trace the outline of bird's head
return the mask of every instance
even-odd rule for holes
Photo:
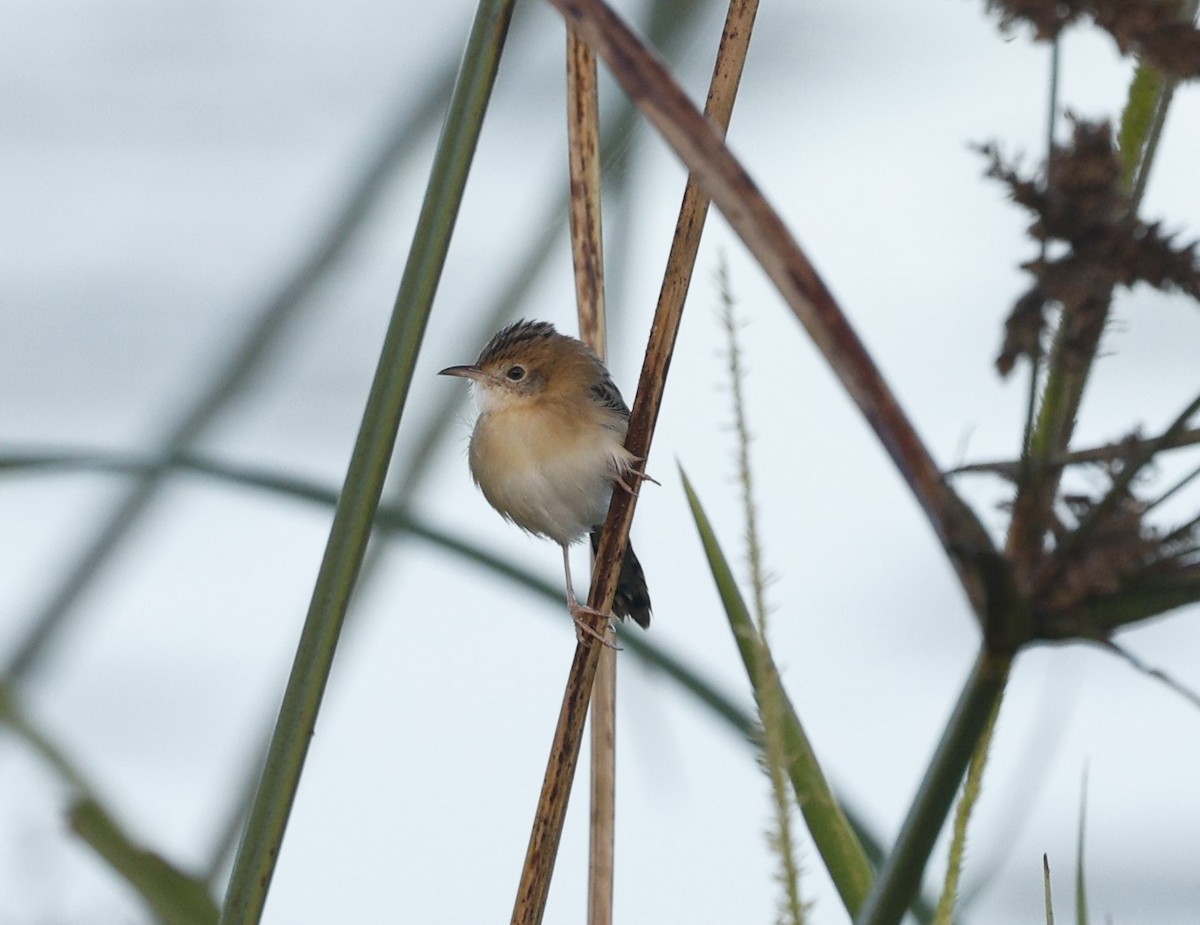
[[[543,399],[571,388],[582,377],[592,374],[594,358],[581,342],[557,332],[551,324],[543,322],[517,321],[497,333],[483,349],[473,365],[447,367],[438,374],[469,379],[476,387],[476,395],[482,412],[532,405]]]

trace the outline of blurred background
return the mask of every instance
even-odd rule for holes
[[[472,3],[200,3],[7,0],[0,13],[0,454],[78,452],[143,465],[171,451],[336,492],[344,473],[413,229],[449,85],[473,17]],[[818,754],[845,800],[885,843],[893,838],[971,663],[978,631],[924,516],[794,319],[718,215],[709,222],[658,429],[633,533],[656,602],[652,639],[748,709],[749,690],[688,514],[676,466],[684,466],[733,555],[742,530],[716,269],[726,260],[741,321],[776,659]],[[942,466],[1015,455],[1027,400],[1023,368],[1002,382],[991,365],[1033,244],[972,145],[993,139],[1031,170],[1044,158],[1050,53],[1020,30],[1002,34],[978,1],[764,3],[729,141],[820,268]],[[275,715],[330,524],[329,505],[179,469],[147,485],[126,473],[41,467],[5,472],[0,480],[0,663],[36,730],[56,744],[137,840],[191,872],[226,876],[225,836]],[[565,609],[427,541],[400,535],[375,544],[343,638],[265,915],[267,923],[502,921],[510,909],[575,637]],[[1085,771],[1091,913],[1114,922],[1195,923],[1200,905],[1200,712],[1184,698],[1094,647],[1037,648],[1018,659],[970,838],[963,922],[1039,921],[1044,851],[1067,915]],[[440,367],[470,361],[503,320],[520,315],[575,327],[565,216],[564,27],[547,4],[519,5],[399,438],[391,495],[423,521],[558,584],[559,552],[500,521],[471,484],[464,455],[472,417],[461,383],[434,377]],[[767,785],[747,744],[674,683],[624,653],[620,659],[616,918],[623,923],[770,922],[775,903]],[[20,737],[0,732],[0,925],[149,922],[137,898],[65,825],[69,786]],[[638,120],[609,147],[606,208],[611,370],[631,401],[686,174],[655,133]],[[1081,415],[1080,447],[1163,428],[1197,392],[1197,306],[1140,288],[1122,296]],[[1192,237],[1200,221],[1200,94],[1186,85],[1177,93],[1142,213]],[[703,98],[724,12],[720,3],[615,4],[656,41],[693,97]],[[1062,42],[1061,104],[1082,117],[1118,119],[1133,68],[1102,32],[1077,27]],[[1200,686],[1200,614],[1190,608],[1124,634],[1127,648],[1192,688]],[[578,921],[584,908],[586,793],[575,794],[546,921]],[[801,841],[813,922],[845,921],[813,849]],[[1003,530],[1005,486],[986,477],[958,483],[991,528]],[[608,82],[601,103],[617,129],[623,100]]]

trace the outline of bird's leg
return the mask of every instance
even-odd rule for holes
[[[586,618],[591,617],[599,617],[604,618],[606,627],[611,626],[611,616],[588,606],[580,604],[577,600],[574,592],[570,569],[569,556],[569,548],[565,543],[562,547],[566,582],[567,602],[569,611],[576,626],[577,639],[582,644],[585,640],[585,635],[593,638],[615,650],[619,649],[605,637],[607,636],[593,628]]]
[[[642,469],[637,468],[633,463],[643,463],[644,459],[635,457],[630,460],[630,464],[615,477],[614,482],[628,493],[636,497],[638,493],[638,488],[631,485],[625,481],[625,477],[632,476],[636,484],[646,480],[661,487],[661,483],[649,475]]]

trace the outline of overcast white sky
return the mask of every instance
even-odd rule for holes
[[[256,306],[307,247],[385,125],[467,35],[471,4],[220,2],[199,5],[7,0],[0,20],[0,442],[138,452],[154,446],[242,335]],[[644,490],[633,532],[655,601],[654,637],[748,705],[747,686],[688,516],[675,465],[681,462],[730,545],[740,535],[716,290],[710,278],[724,252],[740,303],[776,650],[790,694],[833,781],[880,834],[893,836],[970,665],[978,634],[921,513],[785,307],[718,217],[708,231],[648,471],[664,484]],[[844,306],[941,464],[1011,455],[1020,435],[1024,380],[999,381],[992,366],[1006,310],[1025,284],[1016,266],[1033,254],[1023,224],[969,144],[995,139],[1030,166],[1042,158],[1049,51],[998,32],[977,1],[764,3],[730,142],[796,233]],[[264,920],[269,923],[502,921],[509,913],[574,638],[565,614],[442,552],[406,541],[388,546],[341,648]],[[200,865],[281,693],[328,528],[328,510],[181,476],[81,601],[69,630],[27,692],[30,710],[76,759],[136,836],[181,865]],[[1088,863],[1093,917],[1184,925],[1200,910],[1199,712],[1096,649],[1054,647],[1023,654],[1008,694],[972,839],[966,887],[990,877],[965,920],[975,925],[1040,920],[1042,852],[1055,870],[1060,916],[1068,915],[1082,774],[1089,772]],[[617,919],[626,925],[771,922],[776,895],[766,843],[767,787],[748,749],[700,708],[624,655],[620,674]],[[433,141],[424,139],[417,166],[387,190],[369,229],[284,337],[248,399],[223,416],[201,445],[209,455],[340,483],[409,242]],[[564,177],[561,25],[548,7],[529,3],[503,68],[400,437],[401,453],[454,383],[432,374],[474,357],[486,336],[478,319]],[[65,793],[20,743],[0,738],[0,925],[147,922],[139,903],[64,830]],[[1140,289],[1122,297],[1079,424],[1081,445],[1163,426],[1197,393],[1197,306]],[[91,475],[0,480],[0,654],[10,649],[122,491],[120,480]],[[611,212],[612,370],[631,399],[684,176],[671,153],[643,126],[628,213]],[[465,406],[420,498],[419,511],[558,582],[559,553],[500,521],[471,486],[464,457],[471,412]],[[1200,227],[1200,95],[1185,86],[1172,112],[1144,212],[1174,228]],[[1131,71],[1104,36],[1077,30],[1063,46],[1062,106],[1084,117],[1117,117]],[[1127,646],[1196,688],[1200,629],[1194,607],[1127,634]],[[579,922],[584,912],[586,796],[578,792],[560,857],[546,922]],[[572,328],[570,261],[563,246],[520,313]],[[679,69],[693,95],[702,96],[723,13],[715,9],[687,46]],[[800,842],[815,923],[846,921],[810,844]],[[1003,526],[997,485],[963,483],[990,526]]]

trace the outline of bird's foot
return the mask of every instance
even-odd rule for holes
[[[582,644],[591,638],[616,651],[622,650],[607,638],[607,634],[598,630],[592,626],[589,618],[603,618],[605,629],[611,627],[611,615],[585,605],[572,601],[568,606],[576,628],[577,641]]]
[[[657,480],[645,473],[646,472],[631,465],[620,476],[615,479],[616,484],[633,496],[638,496],[638,488],[636,487],[640,482],[648,481],[661,487],[661,483]],[[627,476],[632,478],[635,484],[631,485],[624,480]],[[633,461],[639,463],[645,461],[636,457]]]

